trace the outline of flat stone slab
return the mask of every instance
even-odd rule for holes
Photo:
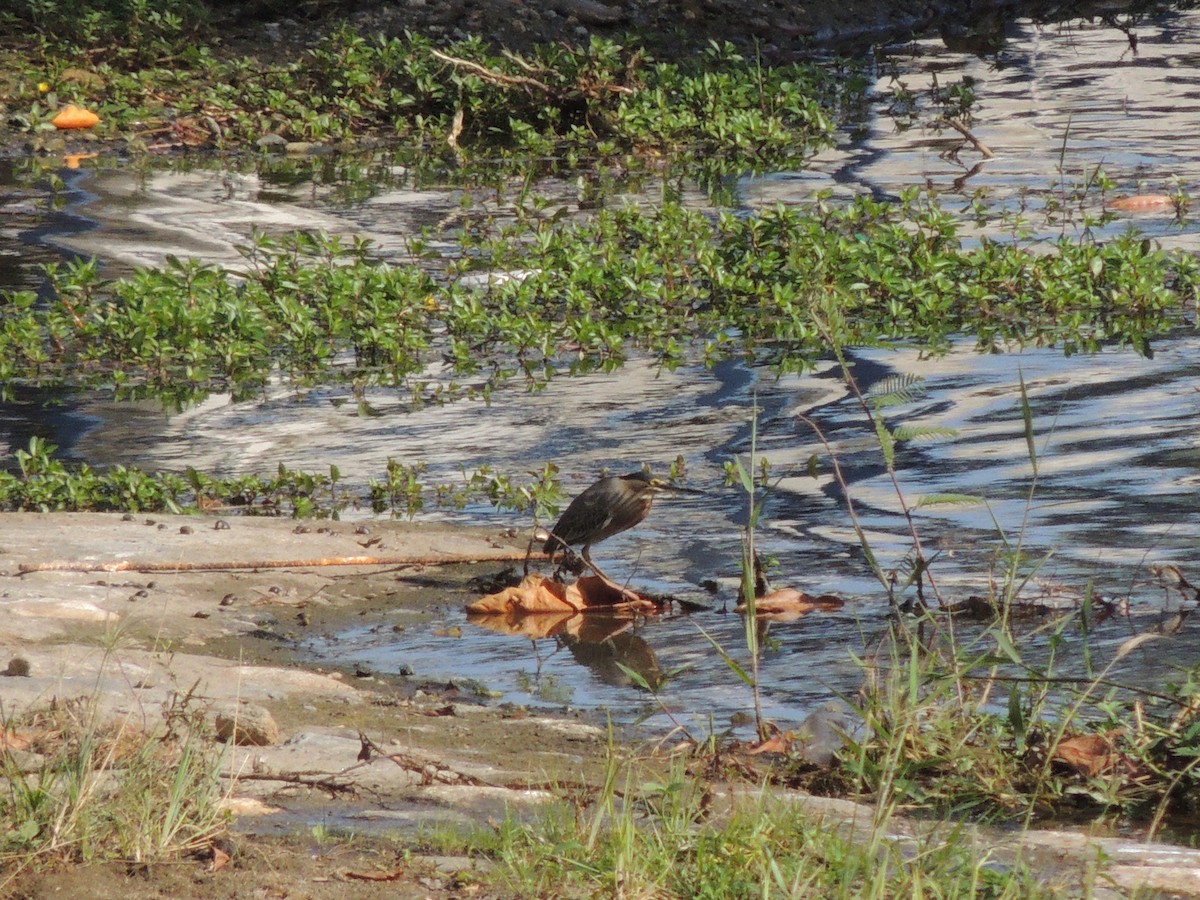
[[[265,710],[279,725],[279,739],[271,746],[229,746],[225,752],[226,775],[239,780],[233,808],[262,810],[327,803],[331,794],[348,797],[346,815],[367,815],[375,802],[429,810],[440,809],[457,821],[497,814],[508,803],[527,808],[548,796],[526,784],[567,777],[604,746],[605,732],[581,722],[552,723],[524,715],[509,722],[500,712],[460,701],[449,703],[434,690],[413,692],[412,700],[386,681],[236,657],[241,640],[272,630],[282,644],[294,643],[289,628],[301,611],[344,606],[351,610],[366,598],[405,596],[395,572],[431,574],[463,561],[520,559],[525,547],[497,531],[385,522],[358,524],[233,517],[217,520],[195,515],[0,514],[0,671],[19,673],[0,677],[0,708],[8,719],[56,703],[86,700],[104,716],[148,732],[162,727],[164,711],[183,704],[202,709],[211,721],[243,709]],[[361,760],[362,734],[374,743],[373,759]],[[255,808],[238,806],[239,798],[265,801]],[[531,739],[545,729],[555,740]]]

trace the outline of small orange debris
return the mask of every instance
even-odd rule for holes
[[[1170,195],[1160,194],[1148,194],[1116,198],[1108,202],[1108,207],[1115,210],[1131,212],[1143,212],[1154,211],[1174,206],[1174,200]]]
[[[68,154],[64,156],[64,164],[67,169],[75,170],[79,168],[81,161],[89,159],[95,158],[100,154],[94,153],[84,153]]]
[[[99,116],[91,111],[77,107],[73,105],[67,105],[51,122],[56,128],[62,130],[91,128],[100,122]]]
[[[794,588],[781,588],[756,599],[755,610],[757,617],[781,621],[793,620],[816,610],[826,611],[839,609],[844,606],[844,601],[835,595],[822,595],[814,597]],[[746,604],[738,604],[737,612],[746,612]]]
[[[755,755],[767,753],[778,754],[787,754],[790,750],[796,735],[790,731],[782,731],[775,729],[773,734],[747,752],[751,755]]]

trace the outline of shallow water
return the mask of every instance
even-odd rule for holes
[[[722,481],[724,462],[749,450],[751,406],[759,404],[758,443],[779,482],[766,502],[759,546],[778,560],[775,582],[845,597],[845,608],[771,626],[763,673],[767,715],[791,723],[832,695],[852,693],[861,678],[847,651],[866,652],[888,614],[883,591],[870,575],[827,463],[812,478],[807,460],[824,449],[799,414],[815,421],[839,455],[859,517],[884,568],[900,567],[909,545],[904,517],[862,412],[831,364],[807,376],[782,378],[736,364],[666,371],[636,360],[615,373],[557,380],[541,393],[500,390],[490,406],[471,401],[411,411],[406,398],[384,390],[368,391],[369,417],[342,387],[298,392],[281,384],[252,404],[216,397],[179,415],[89,395],[48,409],[38,394],[0,409],[0,437],[15,448],[34,434],[49,436],[72,459],[179,470],[188,465],[225,474],[338,467],[351,490],[382,476],[388,458],[429,464],[429,482],[448,481],[483,464],[515,475],[557,461],[571,493],[586,486],[603,466],[622,472],[649,461],[660,470],[681,453],[702,496],[664,497],[642,527],[606,542],[594,554],[611,575],[709,607],[632,624],[604,643],[513,638],[470,623],[454,604],[398,633],[376,626],[340,636],[336,656],[386,673],[407,666],[423,677],[476,678],[511,701],[610,709],[623,720],[657,708],[615,664],[619,661],[644,674],[680,670],[663,689],[663,701],[690,725],[713,719],[718,729],[750,705],[748,693],[715,653],[701,629],[730,650],[743,646],[743,622],[731,612],[746,502]],[[925,396],[888,414],[891,421],[955,430],[956,437],[902,447],[898,477],[908,503],[932,493],[977,493],[986,504],[924,507],[914,515],[947,600],[985,592],[1005,541],[1045,560],[1028,594],[1060,589],[1130,597],[1133,616],[1108,621],[1092,637],[1099,661],[1179,600],[1154,583],[1149,566],[1173,561],[1191,576],[1200,530],[1194,497],[1200,474],[1200,444],[1196,430],[1200,337],[1180,334],[1158,343],[1152,360],[1121,350],[1067,358],[1053,348],[982,357],[965,341],[935,359],[904,348],[854,352],[855,375],[864,387],[892,375],[920,375]],[[893,197],[906,186],[932,184],[950,208],[981,187],[995,209],[1027,209],[1039,237],[1081,237],[1077,220],[1045,221],[1046,204],[1058,200],[1095,214],[1102,208],[1098,191],[1069,196],[1101,164],[1125,194],[1197,188],[1200,162],[1194,139],[1199,13],[1166,13],[1139,28],[1136,55],[1121,31],[1084,23],[1044,28],[1018,21],[997,60],[953,54],[934,39],[890,50],[900,80],[919,91],[935,72],[943,85],[966,74],[977,80],[974,133],[998,154],[975,170],[979,155],[952,134],[897,129],[883,102],[855,134],[816,160],[812,171],[743,180],[739,191],[745,206],[803,202],[819,189]],[[371,237],[384,258],[401,259],[420,227],[454,222],[463,192],[379,177],[374,192],[355,201],[321,170],[224,172],[171,170],[104,160],[64,174],[61,208],[47,213],[44,190],[16,189],[0,203],[0,278],[5,288],[36,286],[35,263],[71,254],[99,255],[111,274],[177,254],[234,266],[252,229],[312,228]],[[1151,683],[1197,661],[1187,629],[1181,637],[1133,654],[1112,674]],[[1092,229],[1095,239],[1135,225],[1163,242],[1196,250],[1196,226],[1161,210]],[[472,507],[453,517],[465,522],[527,527],[523,518]],[[1035,482],[1023,428],[1020,381],[1032,409],[1039,463]],[[472,201],[501,208],[506,198],[479,190]],[[883,96],[894,82],[884,63],[875,85]],[[569,199],[569,186],[549,183],[545,190]],[[333,645],[312,644],[314,656],[334,653]]]

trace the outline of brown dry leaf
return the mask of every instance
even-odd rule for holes
[[[231,856],[218,847],[212,846],[212,857],[209,868],[209,873],[215,873],[224,867],[230,861]]]
[[[1077,735],[1064,739],[1058,743],[1051,759],[1062,763],[1075,772],[1091,777],[1111,768],[1122,759],[1120,754],[1115,751],[1113,742],[1116,733]]]
[[[787,754],[790,749],[795,737],[794,733],[790,731],[779,731],[748,751],[752,755],[767,753]]]
[[[98,115],[88,110],[77,107],[73,105],[68,105],[50,121],[56,128],[61,130],[90,128],[99,123],[100,119]]]
[[[1108,208],[1117,210],[1135,212],[1153,211],[1175,206],[1171,196],[1163,194],[1147,194],[1116,198],[1108,202]]]

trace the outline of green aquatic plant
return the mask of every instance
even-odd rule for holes
[[[657,61],[643,48],[595,38],[578,47],[544,43],[521,55],[493,50],[477,36],[442,47],[419,35],[370,35],[327,21],[318,35],[268,59],[228,52],[191,0],[155,5],[143,0],[104,1],[71,18],[56,0],[22,0],[7,17],[21,28],[61,18],[75,27],[43,28],[3,57],[6,68],[17,74],[4,97],[13,107],[34,110],[48,87],[58,100],[87,106],[101,113],[100,135],[123,138],[133,147],[250,145],[267,135],[298,142],[358,141],[370,136],[398,141],[458,165],[474,156],[560,157],[575,169],[586,159],[671,158],[673,168],[701,173],[710,182],[724,174],[796,164],[831,140],[836,109],[864,88],[861,80],[835,79],[813,64],[764,65],[721,43],[678,62]],[[41,117],[26,115],[31,130]]]
[[[326,472],[308,472],[279,465],[273,477],[256,474],[220,477],[187,466],[184,473],[146,472],[139,468],[116,465],[100,472],[85,463],[72,466],[57,458],[55,445],[33,436],[26,449],[16,450],[9,469],[0,468],[0,510],[25,511],[99,511],[201,513],[233,513],[301,518],[336,518],[349,507],[368,507],[375,512],[410,518],[427,506],[442,509],[460,509],[469,504],[489,504],[496,509],[530,514],[543,519],[552,516],[563,498],[555,464],[548,463],[527,482],[485,466],[462,474],[461,482],[428,483],[424,463],[403,464],[389,458],[383,480],[370,479],[364,494],[347,487],[337,466],[331,465]]]
[[[632,354],[651,354],[667,366],[739,356],[786,371],[803,371],[830,346],[902,341],[938,351],[958,335],[973,334],[981,351],[1057,344],[1068,354],[1124,344],[1149,355],[1154,338],[1193,321],[1200,282],[1200,263],[1128,232],[1103,245],[1059,241],[1050,253],[986,240],[967,246],[951,213],[914,191],[896,205],[861,198],[841,210],[821,201],[807,209],[773,208],[754,215],[711,215],[670,202],[651,212],[630,206],[602,210],[576,223],[538,216],[504,224],[485,218],[463,224],[455,256],[434,257],[427,244],[414,241],[412,261],[380,262],[368,242],[305,233],[251,241],[245,271],[231,272],[196,261],[168,259],[165,265],[106,283],[90,261],[47,266],[52,297],[42,304],[31,290],[0,294],[0,385],[10,392],[17,385],[111,386],[120,396],[156,396],[177,407],[216,390],[249,397],[276,374],[297,385],[335,382],[400,387],[417,402],[483,397],[517,377],[535,388],[556,375],[614,368]],[[442,363],[449,378],[435,382],[427,372]],[[483,272],[505,275],[473,284],[467,276]]]

